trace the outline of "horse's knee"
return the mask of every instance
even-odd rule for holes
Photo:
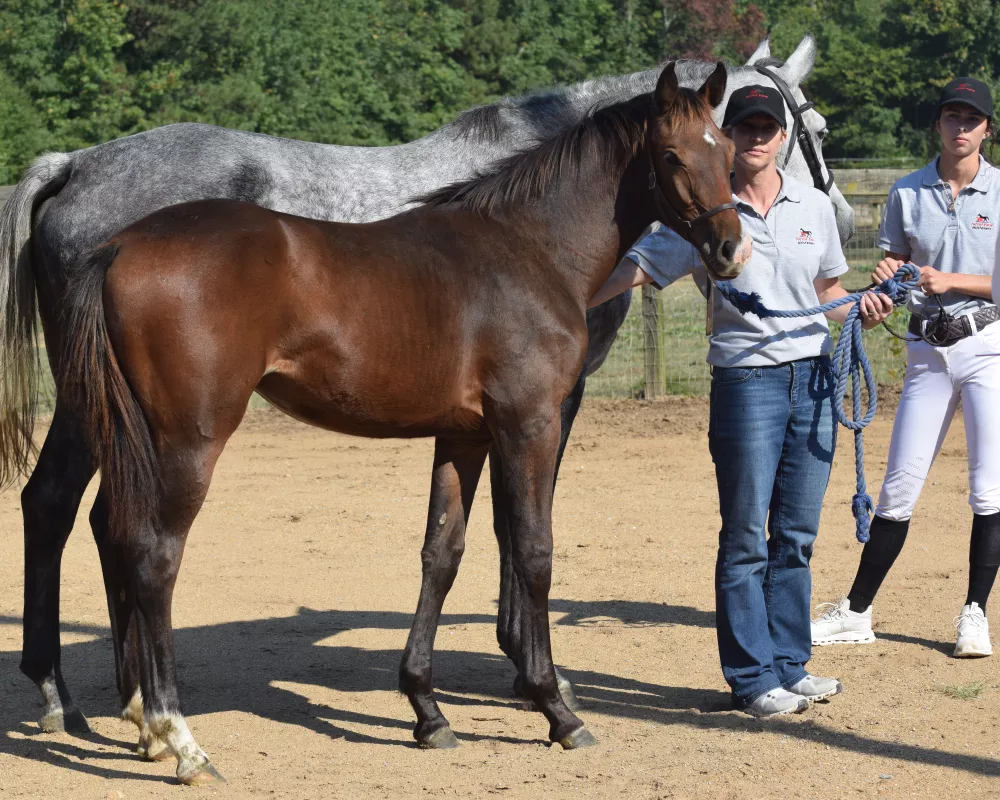
[[[553,551],[550,544],[539,544],[526,548],[522,548],[518,555],[516,569],[525,589],[531,597],[537,597],[548,592],[551,582],[552,560]]]
[[[408,648],[404,653],[399,670],[399,692],[411,697],[416,694],[431,692],[431,665],[430,658],[423,654],[413,651]]]
[[[465,551],[465,531],[464,518],[460,511],[444,512],[433,522],[427,533],[421,553],[421,560],[424,573],[448,580],[453,580],[457,572]]]

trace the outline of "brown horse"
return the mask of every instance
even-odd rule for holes
[[[698,92],[678,88],[672,64],[664,69],[654,94],[595,111],[577,127],[481,176],[436,193],[414,210],[377,223],[357,225],[313,221],[230,200],[194,202],[160,210],[128,228],[94,253],[67,290],[67,340],[61,355],[60,387],[87,415],[90,441],[103,471],[99,502],[110,509],[111,534],[125,549],[140,650],[139,687],[120,687],[125,698],[141,699],[147,734],[161,738],[177,759],[179,780],[192,785],[220,778],[181,716],[171,631],[171,600],[187,534],[208,490],[214,466],[255,390],[288,414],[313,425],[361,437],[436,437],[420,596],[400,670],[400,686],[416,711],[415,739],[425,747],[452,747],[458,742],[432,696],[431,658],[441,607],[458,570],[470,508],[487,452],[494,444],[502,459],[499,480],[508,503],[515,580],[525,601],[518,628],[524,693],[549,720],[549,738],[569,749],[595,741],[559,695],[550,649],[547,606],[551,574],[551,505],[560,427],[560,406],[579,376],[587,345],[586,304],[645,227],[657,219],[672,225],[698,247],[711,273],[724,279],[738,274],[739,223],[728,186],[732,146],[713,123],[709,111],[724,97],[725,71],[722,64]]]

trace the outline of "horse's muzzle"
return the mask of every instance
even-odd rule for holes
[[[738,242],[728,238],[723,240],[713,249],[710,243],[706,243],[702,248],[702,259],[712,277],[721,280],[729,280],[739,275],[745,265],[749,261],[751,253],[751,241],[748,236],[744,236],[743,240]]]

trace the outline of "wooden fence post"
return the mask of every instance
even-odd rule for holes
[[[652,285],[642,285],[642,311],[644,342],[644,376],[645,380],[644,395],[647,400],[658,397],[661,391],[658,311],[659,313],[658,292]]]

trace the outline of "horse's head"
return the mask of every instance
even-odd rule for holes
[[[696,247],[710,273],[717,278],[734,278],[742,270],[741,223],[732,201],[730,174],[734,150],[732,142],[720,131],[711,116],[711,110],[723,100],[726,86],[726,70],[722,62],[697,92],[679,87],[673,62],[663,69],[654,92],[646,146],[650,162],[649,180],[657,216]]]
[[[822,154],[822,141],[827,132],[826,122],[823,116],[808,104],[800,85],[812,71],[816,55],[816,42],[811,36],[805,36],[791,55],[783,62],[771,56],[769,38],[762,41],[743,69],[730,71],[729,91],[754,83],[775,84],[774,75],[785,85],[797,107],[802,108],[801,123],[815,153],[815,164],[810,165],[811,156],[805,153],[801,143],[790,133],[778,160],[778,165],[794,178],[818,188],[830,181],[828,193],[835,212],[841,243],[845,245],[855,231],[854,212],[832,179],[832,174],[825,164]],[[786,99],[786,117],[791,127],[795,118]]]

